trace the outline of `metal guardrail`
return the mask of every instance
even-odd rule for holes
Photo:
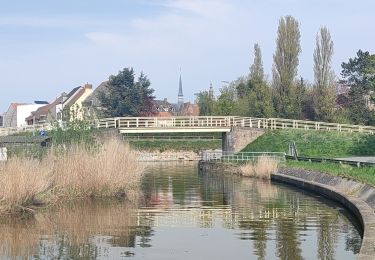
[[[325,162],[329,163],[342,164],[359,167],[375,167],[375,163],[369,162],[364,162],[352,160],[333,159],[329,158],[321,158],[313,157],[297,156],[297,157],[290,155],[286,155],[286,159],[291,160],[304,161],[308,162],[325,163]]]
[[[280,163],[285,163],[286,161],[285,153],[275,152],[247,152],[233,153],[218,151],[202,151],[202,158],[200,158],[204,161],[213,162],[234,162],[238,163],[255,162],[261,158],[265,157],[271,159],[277,160]]]
[[[277,152],[249,152],[231,153],[219,151],[202,151],[202,160],[210,162],[232,162],[241,163],[253,161],[257,161],[259,158],[264,157],[275,159],[281,163],[285,163],[287,159],[290,160],[305,161],[315,163],[323,163],[327,162],[330,163],[343,164],[358,167],[375,167],[375,163],[350,160],[335,159],[325,158],[309,157],[299,156],[297,157],[283,153]]]

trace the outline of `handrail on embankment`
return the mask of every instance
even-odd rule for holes
[[[285,163],[286,162],[286,158],[285,153],[275,152],[243,152],[235,153],[220,151],[202,151],[201,157],[202,161],[213,162],[232,162],[239,163],[254,162],[260,159],[265,157],[269,159],[273,159],[281,163]]]
[[[275,159],[279,162],[284,163],[288,160],[292,160],[303,161],[319,163],[331,163],[342,164],[359,167],[375,167],[375,163],[369,162],[364,162],[352,160],[347,160],[326,158],[310,157],[299,156],[295,157],[281,152],[243,152],[235,153],[231,152],[215,151],[202,151],[201,156],[201,161],[216,162],[231,162],[242,163],[250,161],[257,161],[259,158],[264,157]]]

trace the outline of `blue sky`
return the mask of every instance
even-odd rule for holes
[[[335,71],[339,76],[341,63],[354,56],[358,49],[367,50],[373,53],[375,48],[375,1],[371,0],[348,1],[344,0],[179,0],[52,0],[14,1],[0,0],[0,112],[4,112],[11,102],[31,102],[35,100],[44,100],[51,101],[61,93],[88,82],[96,86],[124,67],[134,67],[136,72],[143,71],[150,79],[157,98],[168,98],[171,102],[177,99],[179,73],[181,66],[185,100],[193,101],[195,93],[208,88],[211,81],[217,93],[223,85],[222,81],[230,81],[247,74],[253,57],[252,48],[254,43],[259,43],[262,49],[265,69],[271,80],[272,58],[275,48],[275,41],[278,22],[281,16],[292,14],[300,23],[302,52],[300,59],[299,74],[311,82],[313,81],[312,58],[316,34],[320,26],[325,25],[330,29],[335,45],[335,52],[333,62]]]

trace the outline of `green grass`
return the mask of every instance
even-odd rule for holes
[[[375,167],[365,167],[359,168],[346,165],[342,165],[331,163],[315,163],[295,161],[287,161],[286,167],[291,168],[298,168],[310,170],[317,171],[329,174],[336,176],[345,177],[369,184],[375,186]]]
[[[199,152],[200,150],[221,149],[221,140],[203,141],[204,140],[196,141],[185,140],[183,141],[168,141],[157,140],[153,141],[129,141],[130,145],[138,149],[143,150],[157,150],[162,152],[164,151],[171,150],[192,151]]]
[[[375,156],[375,136],[356,133],[346,133],[306,130],[270,130],[247,146],[243,151],[246,152],[288,152],[288,146],[291,141],[295,142],[300,156],[323,157],[330,158],[350,156]]]

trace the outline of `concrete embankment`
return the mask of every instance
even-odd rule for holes
[[[375,259],[375,216],[374,212],[375,208],[375,188],[369,185],[357,182],[352,180],[317,172],[300,169],[294,169],[282,168],[278,172],[270,177],[274,181],[285,183],[299,188],[325,196],[329,199],[339,203],[349,210],[356,218],[360,224],[362,229],[362,243],[358,258],[361,260],[371,260]],[[240,170],[234,165],[227,165],[222,163],[200,162],[199,167],[200,171],[232,173],[236,174]]]
[[[138,151],[137,154],[139,161],[144,162],[156,162],[177,161],[198,161],[201,159],[201,155],[199,153],[192,151],[166,151],[162,152],[158,151]]]

